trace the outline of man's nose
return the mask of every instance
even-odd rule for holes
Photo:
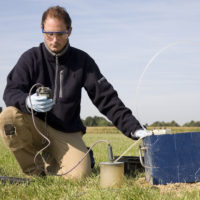
[[[53,42],[56,42],[59,38],[59,36],[55,34],[53,36],[53,40],[52,38]]]

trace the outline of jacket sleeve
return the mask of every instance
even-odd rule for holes
[[[131,110],[125,106],[118,96],[117,92],[116,92],[112,86],[101,73],[98,67],[92,59],[90,59],[87,63],[86,67],[84,83],[84,87],[93,103],[99,110],[101,113],[105,115],[108,119],[112,121],[113,125],[114,125],[125,135],[134,139],[136,139],[131,136],[131,132],[133,133],[137,130],[142,128],[139,122],[132,114]]]
[[[24,53],[20,58],[15,66],[8,75],[7,79],[7,83],[6,87],[4,91],[3,98],[5,102],[6,106],[12,106],[16,107],[22,111],[27,113],[28,112],[26,108],[25,102],[26,98],[28,95],[30,87],[30,75],[29,70],[31,66],[29,66],[31,62],[29,64],[28,59],[29,61],[27,53]]]

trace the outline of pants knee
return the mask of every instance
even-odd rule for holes
[[[11,150],[12,151],[14,151],[23,147],[27,145],[27,143],[29,140],[30,134],[28,134],[26,128],[25,129],[25,124],[23,116],[23,114],[21,111],[14,107],[7,107],[0,115],[0,133],[5,143]]]
[[[91,175],[92,171],[91,164],[89,156],[87,156],[77,167],[67,174],[63,176],[66,179],[76,180],[80,180],[85,178]],[[63,167],[62,170],[60,170],[58,174],[62,174],[62,173],[66,172],[65,167]]]
[[[22,112],[18,109],[15,107],[12,106],[5,108],[0,115],[0,121],[1,125],[11,123],[16,123],[17,117],[19,118],[20,115],[22,115]]]

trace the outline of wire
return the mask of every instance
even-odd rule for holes
[[[34,87],[38,86],[42,86],[42,84],[38,83],[36,84],[35,84],[31,87],[28,98],[29,98],[31,107],[31,111],[33,124],[37,132],[47,141],[47,145],[36,153],[34,157],[34,162],[37,167],[36,159],[38,155],[42,153],[45,149],[47,149],[51,142],[37,127],[35,120],[34,112],[32,108],[31,94]],[[46,171],[44,172],[49,175],[62,176],[66,175],[72,171],[77,167],[79,166],[79,165],[86,157],[95,145],[96,145],[103,142],[109,145],[111,144],[106,140],[99,140],[97,141],[91,145],[87,152],[84,155],[72,168],[65,172],[61,174],[56,174],[48,172],[46,169],[42,169]],[[123,156],[131,149],[139,143],[144,137],[142,137],[139,139],[130,146],[115,160],[112,162],[116,162],[119,161],[122,157]],[[46,112],[45,119],[45,129],[47,133],[47,124],[46,120],[47,118],[47,114]],[[41,156],[43,160],[43,162],[45,162],[44,158]]]
[[[163,52],[169,48],[180,44],[185,44],[187,43],[192,44],[196,44],[200,42],[197,42],[189,40],[185,40],[183,41],[179,41],[172,43],[169,44],[158,50],[151,58],[145,66],[143,71],[140,77],[139,78],[138,83],[136,89],[136,110],[137,118],[143,129],[145,129],[145,128],[142,124],[138,114],[138,95],[141,83],[144,75],[147,70],[154,60]]]
[[[34,162],[37,167],[36,160],[37,156],[43,152],[51,143],[51,142],[37,127],[35,120],[34,114],[31,98],[32,90],[37,86],[41,86],[43,85],[39,83],[35,83],[37,84],[34,84],[31,88],[29,92],[29,96],[28,97],[30,101],[31,108],[31,112],[33,124],[37,132],[47,141],[47,145],[36,153],[34,157]],[[47,114],[46,112],[45,121],[45,130],[47,130],[47,125],[46,120]],[[45,162],[43,157],[41,156],[44,162]],[[44,168],[45,172],[46,174],[46,171]]]
[[[31,107],[31,111],[33,124],[37,132],[47,141],[47,145],[36,153],[34,157],[34,162],[37,167],[36,159],[38,155],[42,153],[45,149],[47,149],[51,142],[37,127],[35,120],[34,112],[32,108],[31,94],[34,87],[38,86],[42,86],[42,84],[38,83],[36,84],[35,84],[31,87],[28,98],[29,98]],[[79,165],[86,157],[95,145],[100,144],[98,143],[103,143],[103,142],[107,144],[107,145],[111,145],[110,144],[107,140],[98,140],[92,144],[88,150],[84,155],[72,168],[65,172],[61,174],[57,174],[48,172],[45,167],[44,169],[43,169],[47,175],[63,176],[66,175],[72,171],[77,167],[79,166]],[[119,161],[126,153],[140,142],[145,136],[139,139],[127,148],[117,159],[113,161],[114,163]],[[47,113],[46,111],[45,120],[45,129],[47,133],[47,137],[48,136],[47,127]],[[43,162],[45,162],[44,158],[41,156],[43,160]],[[144,166],[142,167],[148,167],[146,166],[142,165]]]
[[[48,143],[47,145],[36,153],[34,157],[34,162],[37,167],[37,165],[36,160],[37,156],[43,152],[51,143],[51,141],[38,129],[36,124],[35,121],[34,113],[32,108],[32,106],[33,108],[31,99],[32,89],[33,91],[34,87],[39,86],[43,86],[43,85],[39,83],[35,83],[37,84],[34,84],[31,88],[29,92],[29,96],[28,97],[30,101],[31,109],[32,118],[33,124],[36,130]],[[46,174],[58,176],[62,176],[66,175],[72,171],[85,159],[88,154],[96,144],[104,142],[105,143],[109,145],[111,144],[106,140],[99,140],[97,141],[90,146],[90,147],[83,157],[69,170],[68,171],[61,174],[52,174],[46,171],[46,169],[44,169]],[[46,122],[47,117],[47,113],[46,111],[45,122],[45,129],[47,132],[47,120]],[[44,158],[41,156],[44,162],[45,162]]]
[[[131,149],[135,146],[145,137],[147,137],[145,136],[143,137],[142,137],[135,142],[126,149],[117,159],[112,162],[117,162],[118,161]]]

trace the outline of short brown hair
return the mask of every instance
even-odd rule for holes
[[[51,17],[60,19],[64,20],[64,21],[66,24],[67,29],[71,28],[71,24],[72,22],[70,17],[68,13],[65,9],[65,8],[58,6],[56,6],[48,8],[44,13],[43,12],[41,24],[44,29],[44,23],[48,16]]]

